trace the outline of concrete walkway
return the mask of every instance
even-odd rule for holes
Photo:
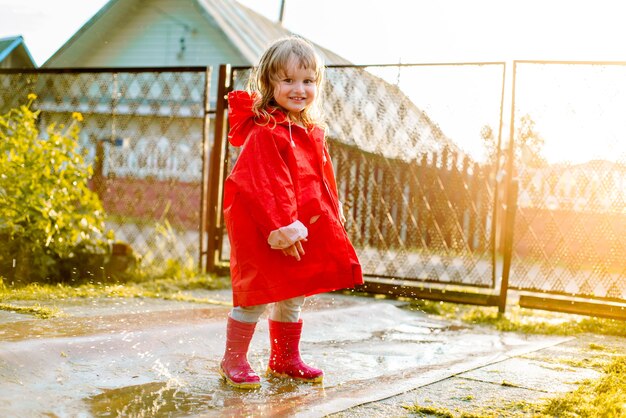
[[[225,320],[229,307],[217,304],[197,304],[148,299],[102,299],[65,301],[55,303],[68,316],[45,320],[0,310],[0,417],[45,416],[71,417],[78,416],[227,416],[380,417],[408,415],[403,405],[419,404],[453,408],[474,403],[483,404],[491,399],[533,399],[572,390],[581,379],[598,377],[598,372],[589,368],[567,366],[554,360],[558,355],[584,356],[589,346],[587,341],[571,338],[522,335],[496,332],[403,309],[400,302],[326,293],[309,299],[303,313],[304,329],[301,347],[304,360],[326,371],[324,385],[297,384],[291,381],[263,378],[262,389],[252,392],[233,391],[220,380],[216,370],[224,348]],[[249,360],[258,373],[264,372],[269,352],[267,321],[261,321],[252,342]],[[203,294],[218,301],[229,301],[229,291]],[[611,343],[626,348],[623,339],[613,339]]]
[[[457,416],[474,414],[478,416],[492,416],[488,412],[507,406],[526,402],[538,403],[576,389],[584,379],[598,379],[602,375],[594,365],[598,361],[609,361],[612,356],[626,354],[626,338],[610,337],[587,334],[568,339],[554,345],[519,354],[454,375],[447,376],[443,379],[376,402],[369,402],[328,416],[334,418],[380,417],[407,417],[412,416],[408,407],[416,405],[450,411]],[[425,417],[439,417],[440,415],[419,414]],[[598,351],[591,347],[605,347]],[[494,414],[493,416],[510,416]]]

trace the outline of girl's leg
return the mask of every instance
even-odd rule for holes
[[[275,303],[269,319],[269,325],[271,349],[268,374],[279,377],[288,377],[303,381],[317,383],[323,380],[323,371],[309,366],[302,361],[300,354],[299,346],[302,329],[302,321],[300,317],[301,308],[304,302],[304,296]]]
[[[236,320],[241,322],[254,323],[258,322],[259,319],[266,309],[267,305],[263,304],[259,305],[245,307],[241,306],[235,307],[230,311],[230,317]]]
[[[219,371],[221,375],[229,385],[241,389],[255,389],[260,388],[260,378],[251,367],[247,359],[247,354],[250,342],[260,315],[264,312],[266,305],[260,305],[249,307],[234,307],[228,318],[227,328],[226,345],[224,356],[221,362]]]
[[[270,315],[270,319],[274,321],[285,322],[298,322],[300,318],[301,311],[305,301],[305,297],[303,296],[274,303]]]

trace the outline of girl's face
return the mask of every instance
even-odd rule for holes
[[[274,83],[274,98],[277,104],[294,116],[295,116],[308,107],[313,103],[317,95],[317,88],[315,72],[311,69],[302,68],[299,64],[296,59],[291,59],[282,73],[278,75],[278,79]]]

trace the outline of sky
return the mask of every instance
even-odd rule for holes
[[[289,30],[304,36],[358,64],[395,63],[446,63],[529,60],[626,61],[626,30],[619,0],[315,0],[286,0],[284,24]],[[40,65],[66,41],[105,4],[108,0],[0,0],[0,38],[22,35],[36,63]],[[457,112],[453,107],[455,102],[460,110],[478,106],[461,97],[448,99],[444,107],[432,105],[436,100],[428,98],[428,104],[418,103],[438,119],[444,120],[446,114]],[[281,0],[239,0],[245,5],[273,20],[278,18]],[[458,123],[443,130],[454,138],[456,130],[469,130]],[[538,123],[538,127],[548,136],[555,135],[546,124]],[[558,155],[566,146],[557,144],[553,154]],[[582,147],[576,151],[580,155],[588,155],[588,148]],[[572,79],[572,84],[579,84],[580,79]],[[467,113],[468,124],[473,115]],[[471,126],[472,133],[480,128]]]
[[[347,0],[286,0],[284,24],[287,28],[331,49],[356,63],[407,63],[485,61],[503,61],[515,59],[584,60],[626,61],[626,30],[619,0]],[[0,38],[22,34],[36,62],[40,65],[105,4],[107,0],[0,0]],[[240,2],[272,19],[277,20],[281,0],[241,0]]]

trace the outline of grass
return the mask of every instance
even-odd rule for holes
[[[410,300],[408,309],[417,310],[430,314],[434,314],[449,319],[458,319],[469,324],[487,326],[503,332],[518,332],[530,334],[559,335],[569,336],[586,333],[626,337],[626,322],[619,320],[591,317],[581,317],[573,314],[546,312],[522,308],[515,306],[507,307],[507,314],[501,315],[495,307],[481,307],[423,300]]]
[[[603,376],[597,380],[589,380],[582,383],[576,390],[558,398],[549,401],[541,412],[546,416],[565,417],[622,417],[626,415],[626,356],[620,356],[615,358],[605,366]]]
[[[23,314],[29,314],[41,319],[46,319],[51,318],[58,317],[63,315],[60,310],[56,308],[44,307],[38,304],[27,306],[16,305],[7,303],[0,303],[0,310],[8,311]]]
[[[524,402],[507,402],[500,406],[484,406],[474,411],[464,411],[457,408],[453,410],[445,408],[439,408],[430,406],[418,405],[404,406],[408,411],[417,416],[423,416],[439,418],[517,418],[528,417],[545,418],[549,417],[541,414],[539,406]]]

